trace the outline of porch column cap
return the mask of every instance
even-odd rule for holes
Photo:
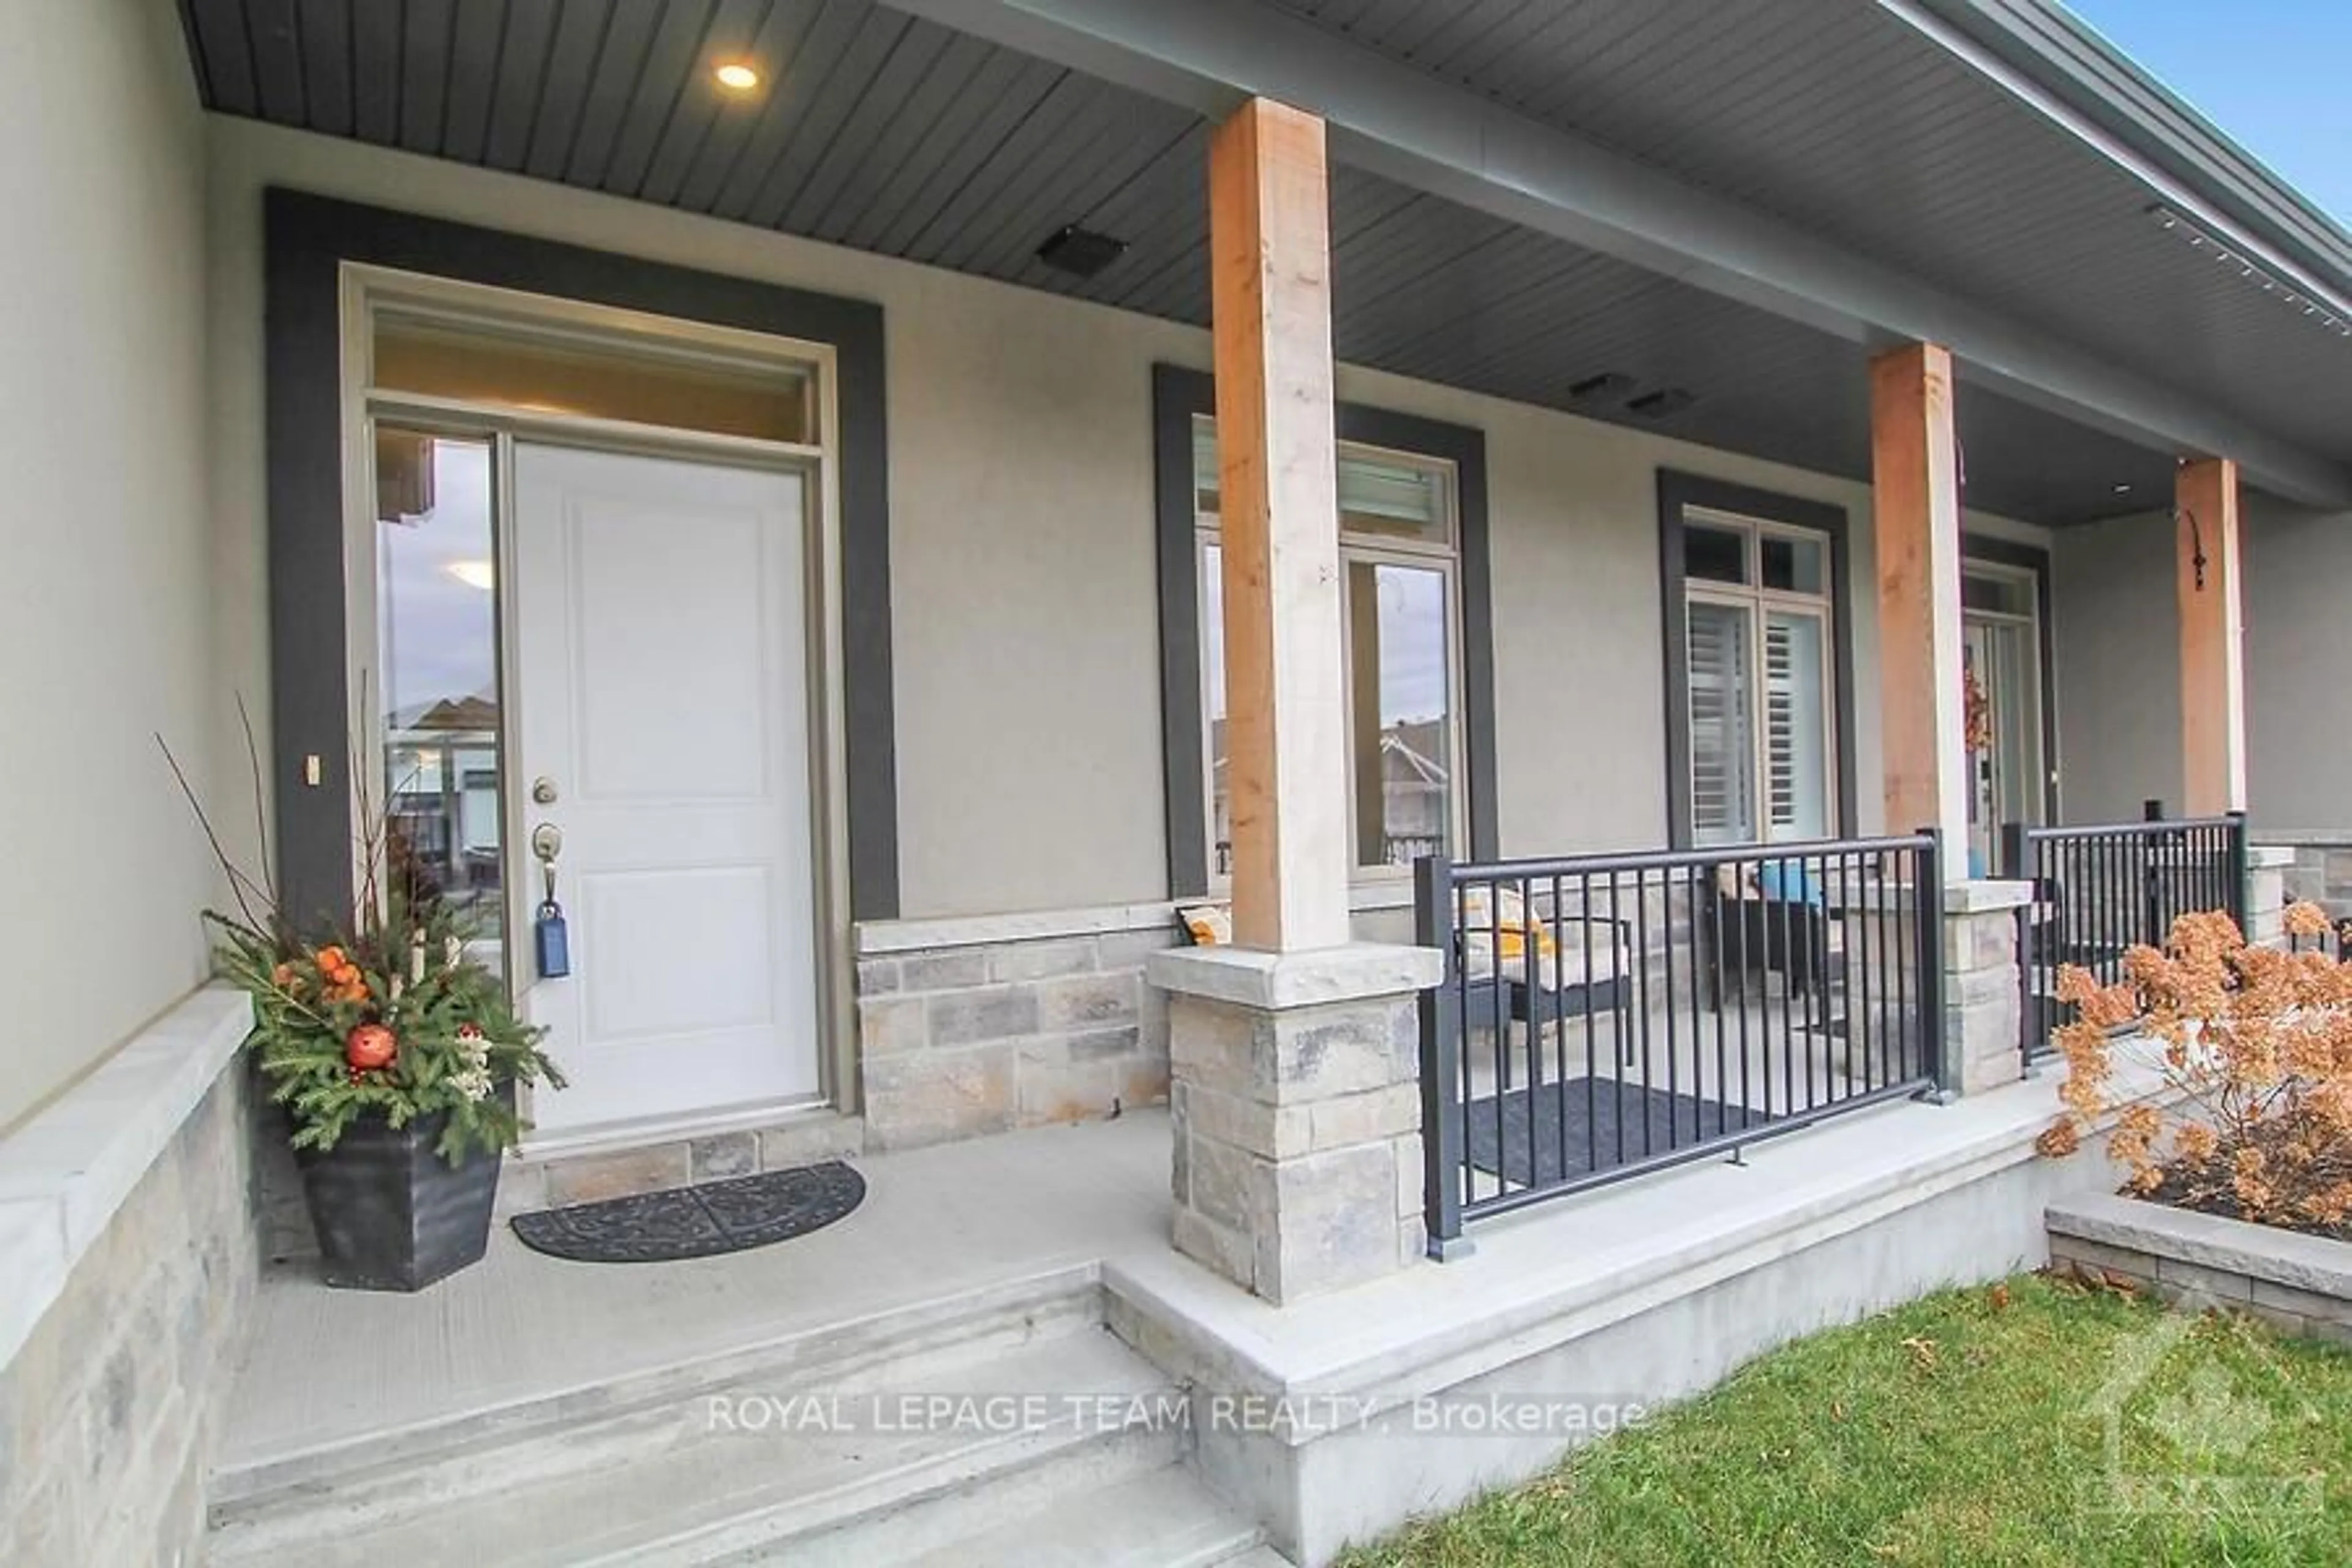
[[[1444,954],[1435,949],[1393,944],[1349,943],[1342,946],[1277,952],[1234,947],[1174,948],[1153,952],[1146,963],[1150,983],[1165,991],[1272,1012],[1416,992],[1436,985],[1444,976]]]
[[[2294,866],[2297,859],[2297,852],[2294,847],[2283,845],[2256,845],[2248,847],[2247,863],[2249,869],[2277,869]]]
[[[1948,884],[1945,890],[1945,910],[1948,914],[1970,914],[1997,912],[2022,908],[2033,900],[2032,883],[2023,880],[1975,879]]]

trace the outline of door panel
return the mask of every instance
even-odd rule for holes
[[[800,478],[648,458],[521,446],[515,456],[515,640],[520,739],[517,776],[528,831],[551,823],[562,834],[556,878],[570,931],[571,975],[527,981],[524,1004],[572,1085],[540,1098],[534,1113],[542,1132],[747,1106],[811,1101],[820,1091],[810,768],[803,485]],[[543,884],[538,865],[518,866],[518,918],[526,931]],[[556,798],[534,800],[542,779]]]

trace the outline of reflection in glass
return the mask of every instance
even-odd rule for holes
[[[1357,864],[1365,867],[1407,867],[1420,856],[1447,851],[1453,747],[1444,576],[1439,570],[1382,562],[1357,561],[1348,563],[1350,729]]]
[[[1222,879],[1232,874],[1232,827],[1230,808],[1221,546],[1212,541],[1202,545],[1201,579],[1202,699],[1207,731],[1211,831],[1211,874]]]
[[[382,388],[545,413],[581,416],[769,440],[803,443],[812,439],[812,389],[805,374],[775,367],[598,343],[576,346],[388,312],[379,319],[373,347],[372,384]]]
[[[378,613],[384,768],[382,799],[391,844],[389,873],[424,898],[440,899],[470,918],[480,942],[502,945],[500,736],[490,446],[486,440],[453,438],[380,427],[375,437],[378,553]]]

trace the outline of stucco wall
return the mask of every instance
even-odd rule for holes
[[[1198,331],[574,190],[240,122],[212,123],[220,519],[229,538],[220,582],[228,603],[258,604],[264,549],[260,432],[260,190],[273,183],[877,300],[887,311],[902,913],[910,918],[1150,900],[1165,894],[1149,372],[1154,359],[1205,366],[1209,341]],[[1501,829],[1507,853],[1661,844],[1666,822],[1655,472],[1669,465],[1841,504],[1849,510],[1854,554],[1859,826],[1879,826],[1872,558],[1867,487],[1378,373],[1342,368],[1343,397],[1481,427],[1487,438],[1494,557]],[[266,679],[266,636],[257,614],[229,618],[222,653],[253,689]],[[2039,539],[2038,530],[1972,515],[1969,527]]]
[[[2062,716],[2061,805],[2063,821],[2082,824],[2137,819],[2147,798],[2158,798],[2176,807],[2181,797],[2179,678],[2173,535],[2168,513],[2152,511],[2062,531],[2053,553],[2057,697]]]
[[[212,897],[210,863],[151,738],[164,732],[201,784],[208,781],[209,631],[205,552],[203,133],[183,37],[170,10],[138,0],[12,5],[0,61],[0,95],[20,132],[0,142],[0,460],[7,489],[0,524],[0,820],[7,824],[8,898],[0,902],[0,1130],[75,1078],[202,978],[205,948],[195,912]]]
[[[2248,704],[2250,812],[2258,829],[2342,833],[2352,830],[2352,741],[2343,720],[2352,706],[2352,513],[2320,513],[2253,494],[2244,501],[2245,606]]]
[[[2054,555],[2059,695],[2063,719],[2065,816],[2080,824],[2137,816],[2145,799],[2181,800],[2181,750],[2174,539],[2168,515],[2158,511],[2062,531]],[[2243,600],[2248,717],[2250,811],[2258,831],[2342,832],[2352,829],[2352,745],[2340,735],[2347,669],[2352,669],[2352,514],[2322,514],[2250,491],[2242,500]]]

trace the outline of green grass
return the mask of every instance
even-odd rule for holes
[[[1995,1289],[1945,1292],[1853,1327],[1822,1333],[1757,1360],[1707,1395],[1580,1451],[1548,1476],[1343,1557],[1343,1568],[1846,1568],[1850,1565],[2325,1565],[2352,1564],[2352,1352],[2278,1338],[2238,1318],[2173,1319],[2147,1302],[2031,1276]],[[2113,1479],[2095,1396],[2126,1356],[2161,1346],[2152,1372],[2122,1405],[2120,1486]]]

